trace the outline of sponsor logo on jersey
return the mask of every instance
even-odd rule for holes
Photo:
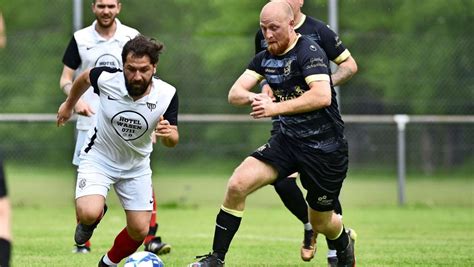
[[[111,121],[114,128],[116,132],[120,137],[126,141],[130,141],[135,140],[143,136],[148,129],[149,126],[147,121],[143,115],[134,111],[124,111],[119,113],[112,117]]]
[[[102,55],[97,59],[95,63],[95,67],[103,67],[120,68],[120,61],[114,56],[110,54],[106,54]]]

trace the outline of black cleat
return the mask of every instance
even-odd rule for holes
[[[196,259],[201,259],[197,262],[195,262],[188,265],[188,267],[224,267],[225,265],[224,261],[220,260],[217,256],[218,255],[214,254],[208,253],[210,254],[200,256],[196,256]]]
[[[98,264],[98,267],[117,267],[117,265],[108,265],[103,262],[103,260],[104,256],[102,256]]]
[[[152,239],[146,244],[145,245],[145,251],[151,252],[157,255],[161,255],[170,253],[171,249],[171,245],[168,244],[163,242],[162,241],[160,236],[157,236]]]
[[[355,253],[355,249],[354,247],[357,235],[353,229],[347,229],[347,231],[346,232],[349,238],[349,243],[344,251],[337,251],[337,261],[338,259],[337,266],[340,267],[355,267],[356,263]]]
[[[81,223],[78,223],[76,227],[74,239],[76,243],[76,244],[81,245],[85,244],[92,236],[94,230],[97,226],[99,222],[97,222],[92,225],[85,225]],[[104,209],[102,217],[104,216],[107,211],[107,205],[104,205]]]

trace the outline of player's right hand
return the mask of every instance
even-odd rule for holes
[[[72,117],[73,112],[72,108],[69,108],[66,102],[63,102],[60,106],[58,110],[57,117],[57,127],[64,126],[67,121]]]

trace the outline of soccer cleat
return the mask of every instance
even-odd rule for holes
[[[73,249],[72,252],[72,253],[81,254],[86,254],[90,252],[90,247],[89,247],[85,245],[79,245],[75,244]]]
[[[216,254],[211,254],[210,252],[209,254],[200,256],[196,256],[196,259],[201,259],[197,262],[195,262],[188,265],[188,267],[223,267],[225,266],[225,262],[219,259]]]
[[[148,251],[153,253],[157,255],[161,255],[169,253],[171,250],[171,245],[170,245],[166,243],[162,242],[161,237],[157,236],[152,239],[147,243],[145,245],[145,251]]]
[[[81,223],[78,223],[76,227],[74,239],[75,239],[76,244],[81,245],[85,244],[92,236],[94,230],[97,226],[99,224],[100,220],[97,221],[97,222],[91,225],[85,225]],[[107,205],[104,205],[104,208],[103,213],[101,218],[104,216],[107,211]]]
[[[356,232],[352,229],[348,228],[346,232],[349,237],[349,243],[344,251],[337,251],[337,261],[338,259],[337,266],[340,267],[356,267],[355,248],[354,246],[356,241],[357,236]]]
[[[313,258],[316,252],[316,236],[315,236],[313,231],[311,230],[305,230],[304,236],[304,240],[300,251],[302,260],[305,261],[311,261]]]

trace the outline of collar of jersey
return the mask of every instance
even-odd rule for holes
[[[296,44],[301,36],[301,34],[297,33],[297,37],[294,42],[294,43],[289,46],[283,53],[277,55],[277,56],[281,56],[286,54],[289,51],[294,48]]]
[[[297,23],[294,27],[295,30],[302,26],[306,18],[306,15],[304,14],[303,13],[301,19],[298,23],[298,25]]]

